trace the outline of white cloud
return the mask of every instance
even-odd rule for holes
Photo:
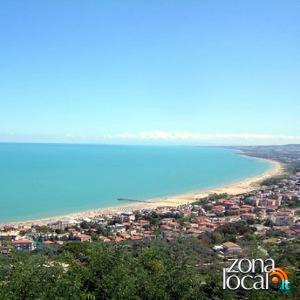
[[[241,133],[210,133],[181,131],[172,131],[155,130],[151,131],[129,132],[110,134],[100,134],[97,136],[79,133],[81,132],[73,133],[68,132],[63,136],[22,136],[11,133],[10,135],[0,133],[0,141],[13,142],[44,142],[97,143],[103,143],[146,144],[178,144],[209,145],[231,145],[242,144],[246,145],[257,144],[255,145],[279,144],[300,143],[300,135],[287,135],[265,134]]]
[[[149,140],[162,141],[234,141],[256,141],[281,141],[300,142],[300,136],[294,135],[282,135],[262,134],[240,133],[209,133],[187,132],[175,131],[173,132],[157,130],[152,131],[146,131],[135,133],[129,133],[129,132],[112,135],[106,135],[102,137],[109,139],[134,140],[138,140],[145,141]]]

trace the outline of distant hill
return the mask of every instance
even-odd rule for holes
[[[287,164],[289,169],[295,171],[300,167],[300,144],[289,144],[285,145],[279,145],[257,146],[237,146],[227,147],[225,148],[236,149],[241,151],[247,155],[256,157],[269,159],[276,160],[285,164]]]

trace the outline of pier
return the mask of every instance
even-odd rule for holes
[[[156,201],[144,200],[135,199],[123,198],[119,198],[116,200],[120,201],[133,202],[148,203],[153,203]]]

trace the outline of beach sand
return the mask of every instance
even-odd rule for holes
[[[236,195],[252,191],[258,189],[262,181],[271,177],[283,174],[285,170],[283,165],[277,161],[267,160],[271,164],[271,168],[263,174],[226,185],[220,187],[197,191],[161,198],[151,199],[144,202],[136,202],[129,204],[121,205],[117,207],[103,208],[95,209],[81,212],[35,220],[22,221],[18,222],[11,222],[10,224],[17,226],[23,226],[27,227],[33,224],[40,225],[45,225],[49,223],[61,220],[66,221],[73,221],[77,219],[90,218],[101,215],[111,215],[126,212],[145,209],[152,209],[163,206],[175,207],[195,201],[195,198],[202,198],[214,193],[226,193],[232,195]]]

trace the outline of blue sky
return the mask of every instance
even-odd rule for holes
[[[0,2],[0,141],[132,143],[229,144],[267,144],[300,142],[300,1],[257,0],[245,1],[161,1],[124,0],[116,1],[17,1],[12,0]]]

